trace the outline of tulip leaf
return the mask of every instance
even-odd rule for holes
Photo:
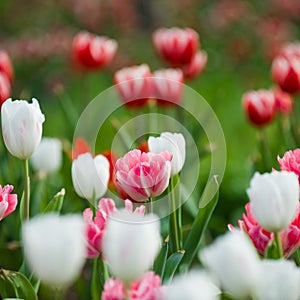
[[[278,257],[278,251],[276,243],[273,241],[271,241],[267,246],[266,251],[265,249],[264,257],[267,259],[277,259]]]
[[[5,297],[17,298],[27,300],[36,300],[38,299],[33,287],[32,286],[27,278],[22,274],[18,272],[1,269],[0,270],[0,295],[2,298]]]
[[[162,281],[164,284],[168,284],[172,279],[181,261],[185,254],[185,251],[182,250],[172,254],[167,260],[166,262],[164,274],[162,280]]]
[[[44,213],[54,212],[59,213],[61,210],[63,203],[65,194],[65,190],[64,188],[59,192],[58,192],[48,204],[44,211]]]
[[[20,218],[21,224],[23,224],[24,216],[24,193],[23,191],[22,196],[20,201],[19,208]]]
[[[200,201],[200,207],[198,211],[197,215],[192,225],[192,227],[185,241],[183,249],[187,252],[180,263],[180,269],[182,272],[186,272],[191,264],[199,249],[202,237],[214,210],[217,204],[219,195],[218,191],[219,187],[216,176],[213,176],[206,186],[203,194]]]
[[[162,278],[164,275],[167,258],[169,247],[168,243],[169,241],[168,236],[162,246],[160,251],[158,255],[155,260],[153,267],[153,271]]]

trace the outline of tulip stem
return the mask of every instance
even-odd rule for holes
[[[278,257],[279,259],[283,257],[283,252],[282,245],[280,237],[279,232],[274,232],[275,242],[277,247],[277,251]]]
[[[102,286],[101,283],[99,273],[99,258],[97,257],[93,259],[92,279],[91,286],[91,295],[93,300],[100,299],[101,299]],[[103,283],[104,285],[104,282]]]
[[[24,220],[28,220],[29,219],[30,205],[30,181],[28,163],[28,159],[26,159],[22,162],[24,162],[24,178],[25,182],[24,189]]]
[[[170,217],[170,233],[172,238],[173,250],[175,252],[181,250],[182,246],[182,235],[181,216],[181,207],[177,205],[175,191],[175,183],[177,183],[176,185],[178,200],[180,203],[180,193],[179,186],[180,182],[179,181],[180,179],[178,175],[176,175],[171,177],[170,182],[169,188],[169,192],[171,195],[171,199],[172,211]]]

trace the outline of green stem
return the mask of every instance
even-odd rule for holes
[[[91,295],[93,300],[96,300],[101,299],[101,293],[102,291],[100,278],[99,273],[99,257],[93,259],[92,279],[91,286]]]
[[[263,128],[260,128],[258,134],[258,138],[260,149],[262,161],[263,168],[264,170],[262,171],[269,171],[272,166],[272,157],[269,144],[268,143],[267,136]]]
[[[277,251],[278,257],[279,259],[283,257],[283,252],[282,245],[280,237],[279,232],[275,232],[274,234],[276,246],[277,246],[277,249],[278,253]]]
[[[28,159],[26,159],[22,162],[24,162],[24,178],[25,182],[24,189],[24,220],[28,220],[29,219],[30,207],[30,181],[28,163]]]

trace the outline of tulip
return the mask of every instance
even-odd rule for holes
[[[299,284],[300,280],[300,271],[293,261],[283,260],[262,260],[260,268],[259,282],[256,294],[254,299],[261,300],[295,300],[299,299],[300,295],[300,288]]]
[[[243,299],[247,296],[251,295],[257,285],[257,277],[259,273],[259,259],[256,252],[251,243],[243,233],[235,231],[236,232],[229,232],[219,238],[211,245],[203,249],[200,255],[203,263],[216,278],[220,283],[225,292],[238,299]]]
[[[12,155],[24,160],[28,159],[34,152],[41,141],[42,131],[42,123],[44,122],[45,118],[40,109],[39,103],[36,99],[32,99],[32,103],[22,100],[16,100],[9,99],[4,102],[1,108],[2,125],[2,129],[4,141],[7,148]]]
[[[8,79],[10,82],[11,83],[13,81],[14,75],[12,64],[10,59],[6,51],[0,50],[0,73],[5,74]]]
[[[146,104],[148,100],[152,95],[152,91],[151,72],[149,67],[146,63],[138,66],[133,66],[124,68],[116,72],[114,76],[114,81],[116,85],[117,90],[123,102],[129,107],[140,107]]]
[[[292,150],[286,151],[281,159],[278,155],[277,159],[280,166],[280,169],[283,171],[294,172],[298,177],[299,183],[300,181],[300,149],[298,148],[294,150]]]
[[[250,199],[252,212],[254,217],[261,226],[266,230],[272,232],[278,232],[283,229],[285,229],[291,222],[295,216],[297,211],[299,196],[299,187],[298,178],[293,172],[280,171],[282,172],[274,171],[273,172],[261,174],[255,173],[250,183],[250,188],[247,189],[247,193]]]
[[[276,108],[277,108],[277,111],[283,115],[290,115],[293,110],[293,99],[291,95],[279,89],[275,89],[274,92]]]
[[[49,173],[57,171],[61,167],[62,161],[62,145],[60,140],[56,138],[48,138],[44,137],[46,138],[42,138],[41,142],[33,154],[30,160],[32,165],[35,170],[44,173]]]
[[[17,195],[15,194],[11,194],[12,191],[14,187],[11,185],[6,185],[2,188],[1,184],[0,187],[0,221],[4,218],[9,214],[13,212],[16,208],[18,200],[17,199]]]
[[[102,243],[104,258],[112,275],[126,284],[128,284],[140,278],[144,272],[148,270],[152,265],[161,245],[159,226],[159,220],[157,216],[153,214],[149,214],[145,216],[141,214],[135,214],[125,210],[114,212],[110,217],[107,223]]]
[[[114,56],[117,50],[118,45],[116,41],[112,39],[105,37],[95,35],[88,32],[83,31],[78,33],[75,37],[73,41],[72,49],[74,58],[76,63],[81,67],[87,69],[99,69],[104,67],[110,63]]]
[[[162,105],[179,104],[182,96],[183,86],[183,80],[184,80],[182,71],[179,69],[161,69],[163,70],[158,70],[153,73],[153,89],[154,97],[158,100],[158,104]]]
[[[196,54],[199,48],[199,37],[197,32],[190,28],[181,29],[181,28],[174,27],[172,28],[161,28],[156,30],[153,34],[153,42],[156,49],[158,53],[162,58],[173,66],[181,66],[190,63]]]
[[[283,47],[279,53],[274,59],[272,63],[272,77],[275,82],[279,85],[282,90],[288,93],[292,94],[296,93],[300,91],[300,44],[288,44]]]
[[[171,175],[175,175],[181,171],[185,161],[185,141],[184,137],[181,133],[177,133],[164,132],[157,138],[153,137],[149,137],[148,144],[150,152],[159,153],[164,151],[168,151],[172,154],[172,158]]]
[[[91,149],[89,145],[85,139],[79,137],[75,139],[72,151],[71,150],[70,157],[72,159],[77,159],[80,154],[85,154],[83,153],[91,152]]]
[[[69,215],[61,216],[53,214],[45,214],[47,215],[36,216],[29,221],[25,222],[22,229],[23,245],[26,262],[34,274],[45,283],[54,287],[59,288],[64,287],[70,284],[80,272],[84,264],[85,260],[84,224],[82,218],[76,215]]]
[[[219,299],[220,290],[219,290],[214,281],[209,274],[203,271],[192,271],[184,276],[179,276],[175,277],[171,285],[163,291],[164,295],[163,300],[175,300],[179,299],[198,300],[215,300]]]
[[[147,153],[143,153],[139,150],[135,149],[127,153],[125,156],[118,159],[115,166],[116,174],[116,184],[120,186],[123,191],[128,194],[131,198],[137,202],[146,202],[149,198],[159,196],[167,188],[169,181],[171,170],[171,166],[172,154],[168,152],[162,152],[158,154],[149,152]]]
[[[111,278],[110,278],[105,282],[104,287],[104,288],[101,299],[104,300],[125,300],[126,298],[126,288],[123,282],[119,280]]]
[[[5,74],[0,72],[0,105],[6,101],[10,96],[11,90],[11,85],[6,75]]]
[[[240,230],[246,233],[249,237],[253,243],[258,252],[263,256],[270,242],[274,240],[274,234],[262,228],[254,217],[252,213],[250,203],[247,203],[245,207],[246,211],[246,214],[243,214],[242,219],[238,221],[238,223]],[[292,255],[296,251],[300,245],[300,204],[299,202],[296,215],[293,221],[289,225],[288,227],[281,231],[280,230],[279,236],[281,241],[284,257],[288,257]],[[232,225],[228,225],[230,231],[236,230]]]
[[[276,107],[274,93],[270,91],[264,90],[260,90],[256,91],[250,91],[244,94],[242,98],[243,106],[244,111],[249,120],[253,125],[258,126],[263,126],[268,124],[272,121],[275,116],[276,111]]]
[[[191,62],[186,65],[183,66],[183,70],[184,78],[188,79],[192,79],[200,75],[202,75],[201,74],[205,68],[207,63],[207,53],[204,51],[198,51],[193,58]]]
[[[71,169],[73,185],[77,194],[81,197],[87,199],[93,203],[91,204],[95,204],[94,201],[104,195],[107,189],[108,182],[109,178],[109,163],[107,159],[102,155],[97,155],[94,159],[90,153],[85,153],[78,156],[72,163],[72,171]]]

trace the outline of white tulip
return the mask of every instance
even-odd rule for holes
[[[215,300],[219,299],[220,291],[213,279],[206,272],[202,271],[192,271],[186,275],[175,277],[171,285],[166,287],[163,291],[163,300],[176,300],[180,299],[195,300]]]
[[[2,127],[2,131],[5,144],[9,152],[14,156],[21,159],[28,159],[33,153],[41,141],[42,133],[42,123],[46,120],[40,109],[38,101],[33,98],[32,103],[22,100],[18,100],[12,101],[12,99],[6,100],[2,105],[1,109]]]
[[[72,167],[72,177],[73,185],[77,194],[81,197],[85,198],[91,201],[98,199],[106,193],[106,192],[110,174],[109,171],[109,162],[107,158],[102,155],[97,155],[94,159],[90,153],[85,153],[78,156],[77,159],[73,160]]]
[[[102,242],[103,251],[103,255],[108,265],[109,269],[113,275],[122,281],[129,284],[131,282],[137,279],[151,267],[160,248],[161,244],[159,225],[159,220],[157,216],[153,214],[146,215],[136,214],[123,210],[112,214],[108,220]]]
[[[260,279],[257,292],[255,299],[260,300],[298,300],[300,297],[300,271],[293,261],[283,260],[265,260],[261,262],[261,268]]]
[[[185,160],[185,147],[186,145],[184,137],[181,133],[176,133],[164,132],[158,137],[149,137],[148,142],[149,152],[159,153],[165,151],[170,152],[173,156],[172,160],[171,175],[174,175],[180,172],[184,164]]]
[[[254,217],[263,228],[271,232],[277,232],[287,227],[291,222],[295,216],[299,200],[299,186],[298,177],[294,172],[278,171],[272,171],[274,172],[261,174],[257,173],[256,172],[250,183],[250,188],[247,189],[247,193],[250,199],[252,212]]]
[[[44,137],[30,159],[31,164],[35,170],[45,173],[49,173],[57,171],[61,167],[62,161],[62,145],[60,140],[56,138],[50,138]]]
[[[246,237],[244,233],[237,231],[229,232],[219,238],[211,245],[202,250],[200,255],[203,263],[213,275],[217,278],[225,292],[227,292],[238,299],[242,299],[247,296],[252,294],[253,290],[256,289],[259,271],[259,258],[250,240]]]
[[[22,229],[23,245],[25,258],[32,272],[40,279],[47,284],[56,287],[61,287],[66,286],[71,283],[80,272],[85,262],[85,226],[82,217],[78,215],[69,215],[61,216],[54,214],[48,214],[35,217],[25,223]]]

